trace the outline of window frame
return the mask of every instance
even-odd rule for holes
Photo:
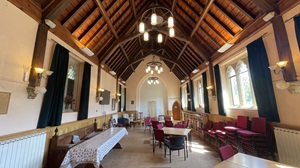
[[[205,107],[204,100],[204,92],[203,83],[203,79],[201,75],[201,78],[196,81],[197,83],[197,99],[198,107],[203,108]],[[200,84],[202,89],[202,95],[200,89],[200,88]]]
[[[236,57],[235,59],[224,65],[225,76],[225,80],[227,85],[225,89],[226,89],[228,93],[229,103],[229,108],[236,109],[257,109],[256,101],[250,74],[248,61],[247,56],[247,52],[244,52],[241,57]],[[243,83],[241,81],[241,72],[239,68],[242,63],[246,65],[247,69],[247,73],[249,78],[249,82],[251,91],[252,99],[252,106],[245,106],[244,103],[242,93],[242,87]],[[229,74],[228,72],[230,67],[234,69],[237,85],[237,86],[239,105],[234,105],[233,100],[233,96],[232,87]]]

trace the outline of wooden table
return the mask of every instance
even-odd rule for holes
[[[142,120],[133,120],[135,121],[130,121],[130,125],[133,125],[134,127],[138,124],[140,127],[142,124]]]
[[[254,156],[248,155],[242,153],[238,153],[228,159],[223,161],[215,166],[213,167],[216,168],[296,168],[294,167],[290,166],[276,162],[260,158]]]
[[[186,136],[187,138],[186,144],[186,148],[187,150],[187,140],[190,143],[191,137],[190,133],[191,129],[185,128],[181,128],[167,127],[163,127],[162,130],[163,130],[165,135],[175,135]],[[191,143],[190,145],[189,143],[190,148],[189,148],[191,152]],[[187,158],[188,156],[188,149],[187,151]]]
[[[92,138],[85,141],[69,149],[60,167],[61,168],[73,168],[80,164],[85,163],[91,163],[96,167],[100,167],[100,161],[102,161],[104,157],[122,138],[124,136],[128,134],[127,130],[123,127],[118,127],[114,128],[111,128],[97,135]]]

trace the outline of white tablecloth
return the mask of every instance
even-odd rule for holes
[[[127,130],[123,127],[117,127],[115,128],[111,128],[99,134],[92,138],[85,141],[70,149],[69,150],[66,155],[60,167],[63,168],[73,168],[78,165],[82,163],[93,163],[95,167],[99,167],[100,166],[100,162],[107,153],[121,140],[124,135],[128,135],[128,134]]]

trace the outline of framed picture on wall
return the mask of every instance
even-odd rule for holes
[[[112,110],[115,110],[116,100],[114,97],[112,100]]]
[[[133,101],[132,99],[131,104],[134,104],[134,100]]]
[[[0,92],[0,114],[7,114],[7,112],[9,104],[11,93],[5,92]]]

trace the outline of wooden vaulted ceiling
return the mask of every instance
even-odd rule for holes
[[[157,0],[153,1],[145,0],[27,0],[27,3],[13,0],[14,4],[26,12],[26,8],[31,11],[31,16],[42,22],[46,19],[49,19],[56,23],[57,27],[49,30],[56,35],[66,41],[86,46],[95,53],[91,60],[100,65],[108,66],[109,69],[115,71],[118,77],[126,81],[145,57],[151,54],[159,57],[177,77],[180,80],[184,79],[189,76],[194,69],[201,67],[206,63],[217,59],[221,54],[217,53],[218,49],[227,42],[236,44],[264,23],[261,18],[271,11],[277,10],[276,8],[279,1],[273,0]],[[175,24],[175,37],[168,37],[165,30],[159,30],[164,36],[164,40],[162,44],[157,43],[151,34],[154,34],[158,32],[150,32],[150,39],[148,42],[143,41],[142,35],[138,30],[138,25],[143,12],[154,5],[159,5],[169,9],[173,12]]]

